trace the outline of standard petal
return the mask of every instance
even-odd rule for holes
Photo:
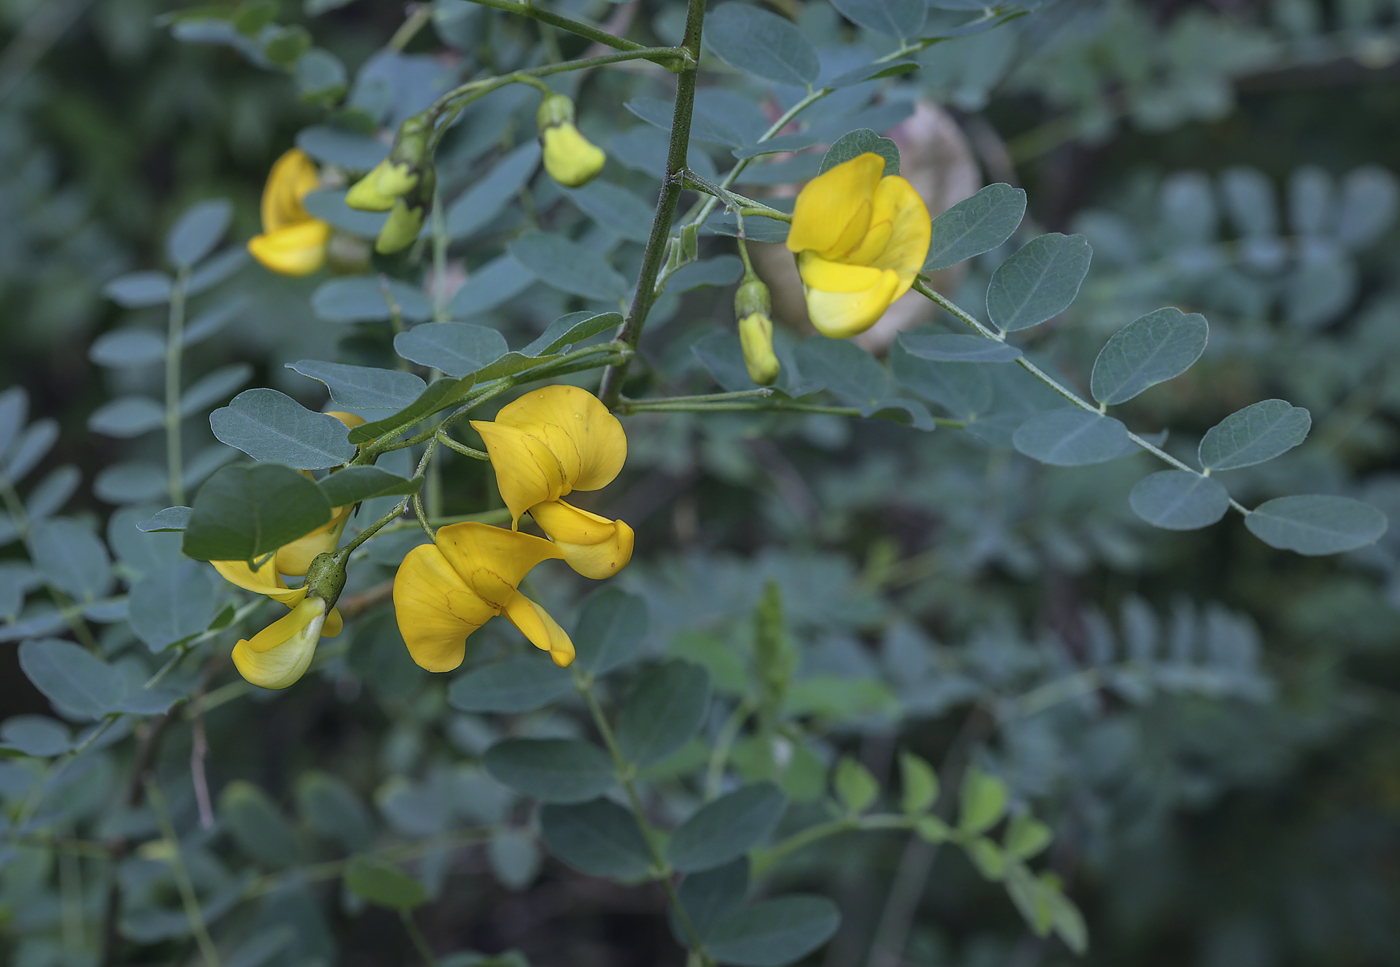
[[[313,273],[324,263],[330,228],[329,224],[314,219],[279,228],[251,238],[248,243],[248,251],[269,270],[288,276],[301,276]]]
[[[901,281],[893,271],[884,270],[875,285],[861,292],[829,292],[810,287],[806,287],[806,301],[809,317],[819,332],[830,338],[848,338],[865,331],[875,324],[901,290]]]
[[[565,474],[568,487],[549,499],[565,495],[572,489],[585,490],[600,489],[612,481],[621,470],[626,458],[626,437],[620,423],[594,395],[581,388],[559,383],[533,391],[502,408],[495,419],[498,424],[513,426],[544,439],[555,453]]]
[[[435,545],[443,558],[475,596],[497,612],[504,608],[523,578],[534,566],[545,560],[563,558],[562,552],[552,542],[516,531],[474,522],[467,522],[438,529]]]
[[[326,618],[324,599],[306,599],[287,615],[265,628],[250,640],[240,640],[233,649],[232,657],[240,673],[252,684],[269,689],[285,688],[300,678],[309,667]]]
[[[531,509],[530,514],[560,550],[566,563],[579,574],[592,579],[603,579],[615,574],[628,564],[632,555],[634,540],[633,530],[622,520],[614,521],[575,507],[563,501],[553,501],[537,505]]]
[[[575,655],[574,645],[568,635],[543,608],[517,591],[507,603],[504,616],[539,649],[547,651],[556,665],[566,667],[573,662]]]
[[[553,450],[543,439],[526,429],[500,422],[472,421],[471,426],[482,436],[496,474],[498,488],[515,521],[532,506],[542,501],[555,499],[569,490],[564,470]]]
[[[795,253],[810,249],[828,257],[838,257],[858,245],[868,229],[871,212],[870,204],[884,168],[884,158],[868,152],[832,168],[806,184],[798,195],[786,246]]]
[[[215,561],[211,562],[219,574],[231,583],[243,589],[270,597],[290,607],[294,606],[306,596],[303,588],[289,589],[278,573],[276,567],[276,555],[273,555],[262,567],[255,571],[242,561]]]
[[[877,208],[890,210],[891,230],[882,250],[867,263],[881,269],[893,270],[900,278],[903,287],[896,293],[896,298],[909,288],[926,260],[931,238],[931,221],[926,205],[915,189],[904,178],[888,177],[882,180],[877,191]]]
[[[309,220],[310,216],[302,204],[302,197],[319,186],[319,175],[315,163],[300,149],[293,148],[280,156],[271,169],[261,200],[261,215],[264,232],[274,232],[282,228]]]
[[[465,655],[465,638],[496,614],[497,610],[474,593],[435,545],[419,545],[406,555],[395,577],[393,597],[399,629],[414,661],[429,671],[449,671],[459,666]]]

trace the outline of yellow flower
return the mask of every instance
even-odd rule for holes
[[[633,547],[633,530],[621,521],[612,521],[569,505],[560,499],[575,490],[585,491],[603,488],[618,475],[626,459],[626,438],[620,423],[596,397],[581,388],[559,384],[531,392],[501,409],[495,421],[474,421],[470,424],[483,438],[496,473],[499,490],[513,517],[513,528],[527,511],[555,542],[566,561],[579,573],[596,580],[614,574],[629,562]]]
[[[210,562],[219,574],[231,583],[243,589],[269,597],[291,608],[295,608],[305,600],[307,592],[305,588],[288,588],[278,569],[278,554],[274,554],[260,567],[255,570],[244,561],[216,561]],[[325,619],[323,637],[335,637],[342,629],[342,619],[337,609],[332,608]]]
[[[745,364],[750,378],[757,384],[765,386],[774,383],[780,371],[780,363],[773,349],[773,326],[770,318],[764,313],[756,312],[739,319],[738,327]]]
[[[930,242],[931,222],[926,206],[909,182],[897,176],[883,176],[884,159],[868,152],[836,166],[809,182],[798,195],[786,247],[796,254],[810,318],[821,334],[834,338],[851,337],[871,328],[893,301],[908,291],[925,261]]]
[[[601,170],[606,160],[606,154],[582,134],[575,124],[575,109],[573,101],[565,95],[553,94],[543,99],[537,113],[537,127],[540,134],[544,166],[555,181],[568,187],[580,187],[592,180]]]
[[[285,688],[300,678],[309,666],[320,636],[333,636],[324,628],[329,623],[325,600],[320,598],[306,598],[296,605],[290,613],[265,628],[251,639],[240,640],[233,649],[232,658],[240,673],[252,684],[269,689]],[[331,616],[339,620],[338,614],[332,609]]]
[[[311,216],[304,207],[302,199],[319,185],[319,174],[313,161],[303,151],[294,148],[283,154],[273,165],[263,193],[261,208],[263,232],[248,241],[249,252],[268,269],[281,274],[293,276],[307,275],[319,269],[324,262],[331,229],[330,225]]]
[[[574,659],[573,643],[551,616],[517,589],[520,582],[538,562],[563,557],[560,549],[548,541],[500,527],[470,522],[440,528],[434,543],[417,546],[404,558],[394,581],[393,598],[400,631],[415,662],[431,672],[449,671],[461,665],[465,654],[465,639],[493,616],[502,615],[560,666],[568,666]]]

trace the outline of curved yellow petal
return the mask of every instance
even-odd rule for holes
[[[358,415],[342,411],[325,411],[325,415],[333,416],[345,425],[348,429],[352,429],[366,423],[366,419]]]
[[[574,645],[568,635],[543,608],[517,591],[509,600],[504,611],[504,616],[538,648],[549,652],[551,658],[557,666],[566,667],[573,662],[575,655]]]
[[[927,258],[931,237],[931,219],[925,204],[915,189],[903,178],[892,176],[883,179],[877,191],[877,209],[889,208],[890,214],[890,230],[881,250],[866,263],[881,269],[893,271],[899,276],[902,286],[896,298],[909,288]]]
[[[842,256],[857,246],[866,235],[872,213],[871,204],[885,166],[884,159],[877,154],[866,152],[825,172],[807,183],[799,193],[786,245],[794,253],[811,250],[830,258]]]
[[[332,608],[326,617],[326,619],[321,631],[321,636],[327,638],[333,638],[339,635],[343,629],[343,619],[337,608]]]
[[[497,613],[497,609],[475,594],[436,545],[419,545],[406,555],[396,574],[393,590],[393,599],[399,629],[413,660],[427,670],[437,672],[449,671],[459,666],[464,658],[466,638]]]
[[[330,522],[279,548],[275,556],[275,568],[281,575],[304,576],[313,560],[320,554],[334,550],[338,544],[345,525],[353,508],[353,504],[335,509]]]
[[[474,522],[468,522],[439,528],[435,545],[442,556],[473,594],[497,612],[504,608],[521,581],[530,570],[544,560],[563,558],[562,552],[552,542],[516,531]]]
[[[316,597],[303,601],[287,615],[265,628],[250,640],[240,640],[233,649],[232,658],[242,677],[262,688],[278,689],[287,687],[302,676],[310,664],[326,618],[325,601]]]
[[[530,509],[531,515],[559,549],[568,565],[579,574],[592,579],[602,579],[614,575],[629,563],[633,551],[634,533],[626,523],[620,520],[614,521],[575,507],[561,500],[542,503]]]
[[[311,274],[320,268],[324,262],[331,228],[328,223],[313,219],[266,232],[248,240],[248,250],[265,268],[283,275],[300,276]]]
[[[498,488],[515,521],[534,504],[559,497],[570,490],[563,468],[553,450],[543,439],[522,428],[497,422],[472,421],[470,425],[479,433],[484,441],[496,475]]]
[[[797,259],[799,273],[806,287],[834,293],[856,293],[863,292],[880,283],[883,271],[871,266],[851,264],[827,260],[813,252],[805,251]]]
[[[810,319],[819,332],[830,338],[848,338],[865,331],[875,324],[896,297],[908,288],[893,271],[886,270],[881,273],[878,281],[868,289],[858,292],[830,292],[810,287],[806,287],[806,303]]]
[[[242,561],[216,561],[210,562],[219,574],[231,583],[243,589],[267,596],[292,608],[306,596],[303,588],[288,588],[277,571],[275,554],[261,567],[255,571]]]
[[[557,182],[568,187],[580,187],[593,179],[602,169],[606,161],[606,153],[586,139],[573,122],[564,122],[547,127],[541,132],[543,163],[550,176]]]
[[[261,200],[261,215],[264,232],[269,233],[311,219],[302,202],[303,197],[319,185],[318,169],[310,157],[298,148],[294,148],[281,155],[271,168]]]
[[[601,489],[615,479],[625,462],[627,449],[626,437],[621,424],[595,396],[582,388],[559,383],[530,392],[502,408],[495,419],[498,424],[514,426],[542,437],[555,452],[566,475],[569,487],[550,499],[566,495],[570,489],[587,490]]]

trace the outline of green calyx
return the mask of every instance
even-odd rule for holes
[[[307,571],[304,585],[308,597],[325,599],[327,612],[334,606],[344,587],[346,580],[346,570],[344,564],[338,560],[332,552],[323,552],[313,559]]]
[[[559,94],[551,94],[543,98],[537,113],[537,127],[542,132],[549,128],[568,123],[572,123],[575,119],[575,106],[573,100],[565,95]]]
[[[757,312],[766,316],[771,315],[771,296],[769,288],[756,276],[750,273],[744,279],[735,296],[735,315],[741,319]]]

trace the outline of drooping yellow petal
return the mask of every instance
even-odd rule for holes
[[[322,628],[321,636],[327,638],[333,638],[339,635],[343,629],[343,619],[337,608],[332,608],[326,617],[325,622]]]
[[[882,270],[871,266],[851,264],[828,260],[811,251],[805,251],[797,258],[799,273],[805,286],[827,292],[842,293],[860,293],[880,284],[883,274]]]
[[[571,489],[586,490],[600,489],[614,480],[625,462],[627,449],[626,437],[621,424],[594,395],[579,387],[559,384],[532,391],[502,408],[496,419],[497,423],[516,427],[544,438],[555,452],[568,478],[568,488],[555,496],[565,496]]]
[[[503,609],[525,575],[535,566],[545,560],[563,558],[562,552],[551,542],[519,532],[475,522],[467,522],[443,527],[437,532],[436,545],[445,560],[473,593],[497,611]]]
[[[626,523],[620,520],[614,521],[578,508],[561,500],[541,503],[531,508],[531,515],[562,553],[564,559],[577,573],[592,579],[603,579],[615,574],[629,563],[633,551],[634,533]]]
[[[285,688],[300,678],[309,666],[326,619],[325,600],[317,598],[310,598],[303,601],[284,617],[274,622],[249,640],[240,640],[233,649],[232,658],[240,673],[252,684],[269,689]]]
[[[516,591],[507,603],[503,612],[505,617],[539,649],[547,651],[556,665],[566,667],[574,661],[575,651],[571,640],[567,634],[542,607]]]
[[[858,292],[832,292],[810,287],[805,288],[806,304],[810,319],[819,332],[830,338],[848,338],[865,331],[876,323],[902,289],[900,279],[893,271],[884,270],[876,283],[868,289]]]
[[[313,219],[266,232],[249,239],[248,250],[265,268],[283,275],[300,276],[311,274],[320,268],[324,262],[331,229],[328,223]]]
[[[406,555],[396,575],[393,588],[393,599],[399,629],[413,660],[423,668],[436,672],[449,671],[459,666],[464,658],[466,638],[499,611],[473,592],[436,545],[419,545]]]
[[[305,195],[319,186],[319,176],[317,167],[310,157],[299,149],[294,148],[281,155],[271,169],[261,200],[261,215],[264,232],[271,233],[288,226],[307,221],[311,218],[301,201]]]
[[[303,588],[288,588],[276,569],[276,555],[272,555],[256,572],[243,561],[210,561],[221,576],[240,588],[270,597],[290,607],[294,607],[306,596]]]
[[[535,503],[556,498],[569,490],[563,467],[545,440],[519,427],[486,421],[471,421],[471,426],[482,436],[496,474],[498,488],[515,522]]]
[[[795,254],[809,249],[830,258],[840,257],[859,245],[867,232],[872,214],[871,204],[886,163],[878,154],[866,152],[831,169],[809,182],[801,190],[795,203],[793,219],[786,244]]]

